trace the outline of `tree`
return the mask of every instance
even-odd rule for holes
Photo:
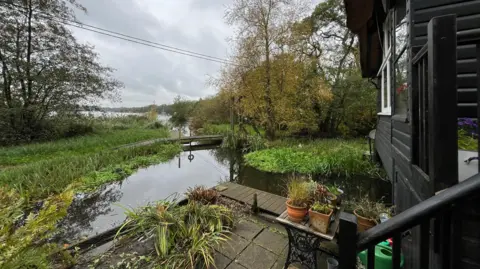
[[[235,0],[233,5],[228,10],[226,15],[228,23],[236,25],[238,29],[237,41],[242,47],[243,52],[238,56],[248,56],[255,60],[253,68],[259,67],[262,75],[257,78],[261,80],[262,94],[257,97],[264,100],[263,110],[266,117],[265,125],[267,137],[274,140],[277,127],[274,108],[272,92],[273,77],[272,74],[272,57],[279,52],[281,53],[282,41],[288,34],[291,24],[290,22],[297,20],[306,6],[306,1],[280,0]]]
[[[170,121],[175,127],[182,128],[187,124],[190,117],[195,104],[195,102],[182,99],[182,97],[178,95],[174,98],[174,102],[172,106],[171,104],[172,113],[170,119]]]
[[[369,126],[364,128],[373,128],[375,116],[375,101],[376,91],[373,85],[362,79],[358,69],[360,68],[355,35],[347,28],[345,11],[342,0],[327,0],[318,4],[311,15],[296,24],[296,33],[300,46],[299,52],[309,56],[313,56],[318,59],[317,72],[323,76],[332,89],[333,99],[327,106],[316,106],[318,117],[318,131],[331,135],[337,135],[340,127],[351,127],[362,121],[360,125]],[[362,109],[362,111],[351,111],[353,107]],[[342,133],[349,133],[343,128]],[[358,135],[357,131],[352,132]]]
[[[32,139],[47,118],[54,113],[68,113],[82,104],[90,103],[102,98],[115,98],[118,89],[122,84],[110,76],[113,70],[100,64],[98,60],[98,56],[90,45],[79,44],[69,29],[63,23],[74,20],[74,14],[71,6],[86,11],[83,7],[74,0],[65,1],[61,0],[24,0],[22,1],[13,1],[9,4],[0,3],[0,62],[1,66],[0,89],[0,126],[2,131],[9,130],[10,135],[21,135],[28,139]]]

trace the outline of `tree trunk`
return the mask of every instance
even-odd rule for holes
[[[275,140],[275,119],[273,110],[273,106],[271,96],[271,73],[270,50],[270,39],[268,31],[268,17],[265,24],[265,55],[266,59],[265,66],[266,70],[265,75],[265,93],[264,97],[266,105],[267,122],[266,135],[269,140]]]

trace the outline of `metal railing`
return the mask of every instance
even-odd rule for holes
[[[452,262],[450,252],[452,234],[450,234],[451,216],[453,207],[464,200],[480,193],[480,174],[477,174],[472,177],[408,209],[389,220],[361,233],[357,234],[357,224],[355,216],[347,213],[342,213],[340,217],[339,237],[340,269],[354,269],[356,260],[357,253],[366,249],[368,250],[367,267],[369,269],[374,268],[375,246],[379,243],[393,237],[392,260],[392,268],[400,268],[400,257],[402,238],[402,233],[417,226],[420,226],[420,242],[419,246],[420,268],[424,269],[429,268],[430,247],[440,248],[444,248],[442,258],[442,265],[449,266]],[[444,238],[441,240],[434,240],[435,246],[430,246],[430,225],[432,220],[436,220],[443,231]],[[356,238],[355,242],[351,237]]]

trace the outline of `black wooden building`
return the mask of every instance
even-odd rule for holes
[[[480,268],[480,180],[478,161],[465,162],[468,158],[478,156],[478,152],[462,151],[458,149],[457,124],[459,118],[479,119],[480,57],[480,0],[344,0],[347,17],[347,26],[358,36],[362,74],[376,84],[378,91],[378,115],[375,144],[376,153],[393,184],[393,202],[399,214],[389,221],[358,235],[352,230],[351,236],[358,236],[356,252],[372,247],[380,241],[390,237],[394,237],[394,263],[399,262],[400,248],[406,259],[405,268]],[[347,244],[348,232],[340,233],[341,268],[353,268]],[[349,222],[356,222],[351,215],[343,214],[341,231],[349,230]]]

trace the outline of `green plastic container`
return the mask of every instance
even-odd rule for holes
[[[385,241],[380,243],[375,247],[375,268],[378,269],[391,269],[392,267],[392,254],[393,256],[392,248],[390,247],[388,242]],[[359,253],[358,256],[360,259],[363,265],[367,266],[367,250],[366,250]],[[402,254],[401,257],[401,262],[400,267],[403,268],[404,262],[404,258]]]

